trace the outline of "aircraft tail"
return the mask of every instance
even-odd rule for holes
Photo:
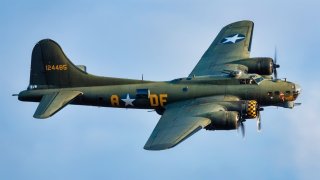
[[[142,83],[140,80],[135,80],[125,79],[106,77],[95,76],[87,73],[84,66],[77,66],[72,63],[66,56],[59,45],[54,41],[49,39],[45,39],[38,42],[35,46],[32,53],[31,65],[30,80],[29,88],[36,88],[40,89],[49,88],[61,88],[72,87],[95,86],[124,84]]]

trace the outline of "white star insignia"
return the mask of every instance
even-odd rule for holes
[[[230,37],[227,37],[223,39],[225,41],[221,42],[224,44],[229,42],[234,43],[236,43],[237,40],[240,40],[246,38],[244,37],[239,37],[239,34],[236,34]]]
[[[132,105],[130,106],[134,106],[132,102],[136,100],[135,99],[131,99],[129,94],[127,94],[125,99],[120,99],[125,102],[125,106]]]

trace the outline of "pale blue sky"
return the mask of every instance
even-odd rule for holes
[[[320,25],[319,1],[248,1],[225,0],[221,1],[206,0],[194,1],[163,0],[95,1],[17,1],[1,0],[0,5],[0,21],[1,87],[0,152],[0,179],[166,179],[320,179],[320,122],[318,117],[320,97],[319,71]],[[257,134],[255,121],[249,119],[246,123],[246,136],[244,140],[234,131],[201,131],[173,149],[156,152],[143,150],[143,147],[159,118],[156,113],[151,113],[146,110],[133,110],[72,106],[68,106],[50,119],[42,120],[31,118],[38,103],[23,103],[10,95],[28,87],[31,52],[36,42],[44,38],[51,38],[60,44],[69,58],[76,64],[85,64],[90,73],[99,75],[132,78],[140,78],[143,72],[145,79],[156,80],[168,80],[188,75],[222,27],[232,22],[246,19],[253,20],[255,24],[251,57],[272,56],[277,45],[279,62],[281,66],[279,76],[301,84],[303,93],[298,100],[304,104],[292,110],[280,108],[267,108],[262,114],[262,132]]]

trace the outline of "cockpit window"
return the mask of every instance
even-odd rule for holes
[[[29,85],[27,89],[30,90],[39,88],[36,86],[38,85]]]
[[[252,79],[240,79],[239,82],[240,80],[240,84],[256,84],[256,82]]]
[[[256,78],[254,78],[254,81],[258,84],[264,80],[264,78],[260,77]]]

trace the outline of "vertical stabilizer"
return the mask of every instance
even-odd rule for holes
[[[32,53],[31,65],[30,80],[29,88],[33,89],[35,88],[39,89],[50,88],[58,88],[77,87],[94,86],[113,85],[128,84],[141,83],[141,80],[135,80],[125,79],[106,77],[97,76],[86,73],[86,66],[77,66],[72,63],[67,57],[64,53],[59,45],[54,41],[49,39],[45,39],[38,42],[35,46]]]

